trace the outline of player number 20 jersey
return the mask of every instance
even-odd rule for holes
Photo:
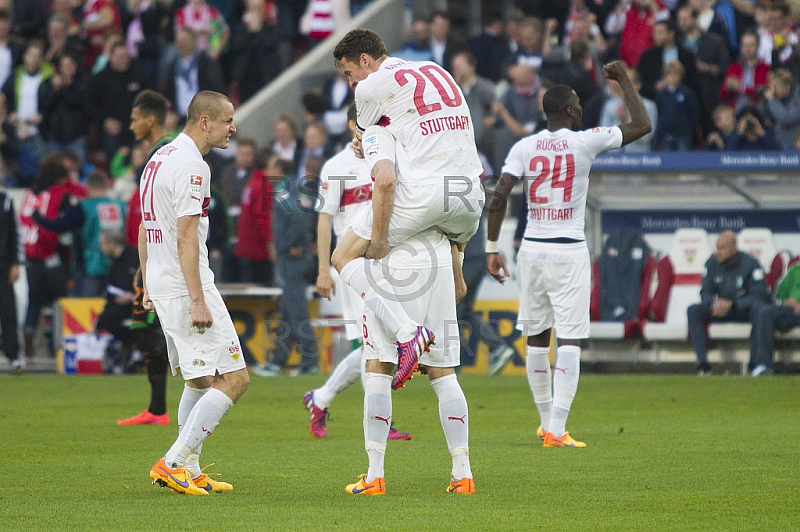
[[[609,128],[596,128],[584,131],[572,131],[564,128],[554,132],[546,130],[520,140],[512,148],[507,157],[502,171],[520,179],[524,179],[528,216],[525,233],[525,238],[557,238],[561,237],[584,240],[584,220],[589,182],[589,174],[594,159],[599,153],[622,147],[622,132],[617,126]]]

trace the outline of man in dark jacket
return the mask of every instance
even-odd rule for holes
[[[675,24],[670,20],[663,20],[656,23],[653,29],[653,38],[655,46],[644,51],[639,60],[637,67],[642,83],[641,96],[655,101],[657,92],[666,86],[663,80],[663,67],[672,60],[676,59],[681,62],[685,70],[684,83],[696,92],[696,80],[697,74],[694,55],[680,44],[676,42],[675,33]]]
[[[101,146],[109,161],[120,146],[132,144],[133,136],[127,127],[134,99],[145,86],[145,78],[138,64],[133,62],[123,42],[113,44],[110,50],[108,66],[90,80],[88,100],[94,113],[95,122],[98,129]]]
[[[218,62],[197,47],[196,37],[192,31],[186,28],[181,28],[176,33],[174,42],[179,54],[169,64],[166,72],[162,94],[174,105],[182,120],[185,120],[188,107],[193,96],[203,90],[209,90],[226,93],[221,67]]]
[[[306,289],[316,279],[316,258],[311,251],[316,242],[316,213],[314,209],[314,191],[309,192],[309,184],[299,183],[294,177],[294,163],[273,155],[270,159],[266,169],[275,191],[273,211],[273,231],[275,242],[278,275],[283,292],[280,303],[280,324],[276,336],[275,354],[272,360],[263,367],[256,367],[254,371],[257,375],[266,376],[280,375],[289,355],[292,344],[296,344],[301,356],[301,366],[294,374],[317,373],[318,344],[309,319]],[[318,168],[314,175],[320,174]]]
[[[707,361],[707,347],[708,341],[707,326],[708,322],[749,322],[751,318],[751,311],[757,304],[768,301],[768,292],[764,271],[758,261],[752,256],[737,249],[735,232],[726,229],[719,234],[716,245],[717,252],[706,263],[706,273],[702,280],[701,303],[690,305],[687,311],[689,336],[697,355],[698,362],[697,373],[703,375],[710,373],[710,367]]]
[[[13,373],[21,373],[25,367],[25,360],[19,356],[19,345],[16,303],[13,285],[19,275],[19,265],[24,259],[18,236],[18,229],[15,214],[11,197],[4,192],[0,191],[0,327],[2,331],[2,350],[11,363]]]

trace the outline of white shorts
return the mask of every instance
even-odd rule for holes
[[[523,336],[534,336],[555,326],[557,338],[566,339],[582,339],[590,337],[590,316],[589,312],[591,285],[591,267],[588,249],[585,242],[569,244],[549,244],[523,241],[517,260],[520,289],[520,299],[517,329],[521,330]]]
[[[435,367],[457,367],[460,363],[460,339],[456,315],[455,290],[451,263],[435,269],[405,270],[391,269],[391,275],[401,283],[393,283],[393,287],[403,307],[412,319],[431,330],[435,336],[435,345],[420,358],[420,365]],[[397,364],[397,345],[393,332],[387,330],[377,319],[373,312],[365,306],[364,339],[365,359]]]
[[[363,339],[363,319],[365,308],[363,300],[355,290],[345,283],[340,281],[337,287],[340,292],[342,307],[342,314],[345,327],[346,336],[348,340]]]
[[[240,341],[226,307],[217,289],[213,288],[205,290],[205,301],[211,312],[213,321],[212,326],[201,334],[191,324],[191,299],[189,295],[166,299],[153,300],[167,343],[169,360],[174,376],[179,367],[184,380],[229,373],[246,367]]]

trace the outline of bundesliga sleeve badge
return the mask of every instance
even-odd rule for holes
[[[190,175],[190,191],[197,194],[201,193],[203,180],[203,176],[197,175]]]

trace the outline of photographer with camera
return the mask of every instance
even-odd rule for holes
[[[759,106],[760,110],[769,118],[775,129],[775,135],[782,149],[786,151],[795,151],[795,140],[800,132],[800,90],[793,81],[791,72],[787,69],[779,68],[769,73],[769,86],[764,92],[764,98]]]
[[[781,148],[776,139],[773,129],[767,125],[758,110],[755,106],[746,106],[740,110],[737,116],[737,123],[735,131],[731,134],[728,149],[735,151],[757,151],[780,150]]]

